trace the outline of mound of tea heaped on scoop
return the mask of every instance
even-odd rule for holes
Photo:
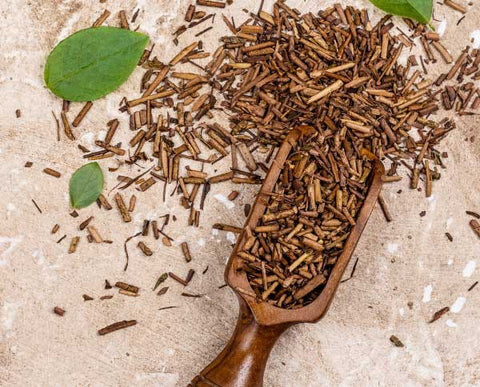
[[[243,268],[253,289],[259,298],[280,307],[293,308],[305,306],[314,300],[322,290],[332,269],[343,250],[343,246],[355,224],[355,218],[363,204],[366,194],[372,169],[372,162],[367,158],[350,141],[345,140],[342,146],[335,146],[331,131],[327,130],[322,136],[318,133],[300,141],[292,150],[285,163],[273,191],[262,196],[259,200],[266,200],[267,206],[265,212],[253,230],[247,229],[247,238],[242,250],[238,255],[244,262]],[[371,140],[360,140],[363,146],[371,148]]]

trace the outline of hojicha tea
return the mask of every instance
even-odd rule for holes
[[[244,262],[242,267],[246,274],[250,284],[258,298],[277,306],[291,309],[307,305],[317,297],[325,285],[329,275],[342,251],[351,229],[355,224],[355,218],[363,204],[369,185],[369,179],[372,169],[372,161],[365,157],[359,149],[372,147],[369,139],[361,139],[354,136],[343,140],[342,146],[334,146],[334,136],[316,134],[299,141],[290,153],[272,192],[267,193],[260,198],[266,200],[266,210],[253,230],[247,229],[247,238],[242,250],[237,254]]]

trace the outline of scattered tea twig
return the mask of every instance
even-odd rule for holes
[[[183,293],[182,291],[181,296],[193,298],[199,298],[204,297],[204,294],[195,294],[184,292]]]
[[[451,0],[444,0],[444,4],[449,7],[464,14],[467,12],[466,7],[463,6]]]
[[[400,339],[399,339],[394,335],[393,334],[390,338],[390,341],[397,347],[404,347],[404,345]]]
[[[157,310],[161,310],[159,311],[163,310],[166,310],[171,309],[178,308],[178,306],[165,306],[167,307],[162,307]]]
[[[124,320],[112,324],[105,327],[99,330],[98,329],[98,334],[101,335],[109,334],[109,333],[132,326],[136,325],[138,321],[134,320]]]
[[[140,241],[137,245],[141,251],[142,251],[144,255],[149,256],[153,255],[153,253],[152,251],[144,242]]]
[[[109,16],[111,11],[105,10],[104,11],[97,20],[93,23],[92,27],[97,27],[101,26],[104,22]]]
[[[76,236],[72,238],[71,241],[68,252],[70,254],[74,253],[76,251],[78,244],[80,240],[80,237]]]
[[[127,223],[131,221],[131,217],[129,212],[126,206],[120,193],[117,192],[115,195],[115,201],[122,217],[123,221]]]
[[[379,193],[378,199],[378,203],[379,203],[383,213],[387,222],[391,222],[393,219],[388,208],[384,199],[382,195],[380,194]]]
[[[42,211],[34,199],[31,199],[34,205],[39,212],[41,215],[42,213]]]
[[[54,313],[60,316],[63,316],[65,314],[65,310],[61,308],[56,306],[56,307],[53,308]]]
[[[472,290],[478,285],[479,281],[477,281],[473,283],[468,289],[468,291],[471,291]]]
[[[161,283],[162,284],[168,277],[168,273],[163,273],[157,280],[152,290],[155,291]]]
[[[93,105],[93,103],[91,102],[87,102],[83,107],[75,118],[72,123],[72,126],[77,127],[78,127],[86,115]]]
[[[58,119],[53,111],[51,112],[54,118],[56,125],[56,135],[57,141],[60,141],[60,124]]]
[[[477,213],[472,211],[466,211],[466,214],[474,217],[478,219],[480,219],[480,214]]]
[[[181,244],[181,248],[185,259],[188,264],[192,259],[192,258],[187,242],[182,242]]]
[[[119,281],[115,283],[115,287],[116,287],[122,290],[137,294],[139,291],[139,287]]]
[[[450,308],[448,306],[441,309],[434,313],[433,317],[432,318],[429,322],[430,323],[432,323],[436,321],[442,317],[445,314],[450,311]]]
[[[94,217],[92,216],[91,216],[84,221],[80,223],[79,228],[80,230],[84,230],[89,224],[92,221]]]
[[[473,219],[472,218],[469,223],[472,229],[477,235],[479,238],[480,236],[480,224],[477,220]]]
[[[354,274],[356,270],[357,265],[359,260],[359,257],[357,257],[354,264],[352,268],[352,270],[349,277],[348,278],[341,281],[341,283],[347,282],[348,281],[354,277]]]
[[[166,294],[169,288],[170,287],[165,287],[161,288],[157,293],[157,296],[160,296]]]
[[[129,256],[127,247],[127,243],[131,240],[141,235],[141,232],[139,232],[127,238],[124,243],[124,250],[126,258],[126,262],[124,267],[124,271],[126,271],[128,267],[129,261]]]
[[[184,286],[187,286],[188,284],[189,283],[185,280],[181,278],[175,274],[171,272],[169,272],[168,275],[173,279]]]
[[[60,172],[57,171],[50,168],[46,168],[42,171],[45,173],[56,178],[60,178],[61,176]]]

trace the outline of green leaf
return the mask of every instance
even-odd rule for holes
[[[81,167],[75,171],[70,180],[69,189],[70,203],[73,208],[82,208],[86,207],[97,200],[102,191],[104,183],[104,179],[102,171],[98,163],[96,162],[92,162]]]
[[[429,23],[432,14],[433,4],[433,0],[370,0],[375,6],[390,14],[398,16],[410,18],[424,24]]]
[[[47,86],[54,94],[66,100],[73,101],[91,101],[99,98],[111,92],[124,83],[135,68],[141,56],[148,41],[148,36],[143,34],[124,29],[109,27],[96,27],[78,31],[59,43],[48,56],[44,71],[44,79]]]

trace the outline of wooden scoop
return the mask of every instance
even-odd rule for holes
[[[279,336],[289,327],[300,322],[316,322],[324,316],[332,300],[343,274],[377,200],[382,184],[381,177],[385,171],[382,163],[372,155],[368,156],[373,159],[373,172],[370,176],[370,186],[365,200],[356,220],[356,225],[352,228],[343,250],[330,274],[323,290],[313,302],[299,309],[290,310],[276,307],[266,302],[259,302],[256,298],[244,271],[238,270],[242,261],[236,254],[241,251],[246,240],[246,228],[254,229],[265,210],[265,200],[260,200],[264,193],[272,192],[291,149],[301,137],[313,134],[315,130],[307,125],[292,129],[282,144],[267,174],[261,189],[256,199],[250,215],[231,255],[226,268],[225,277],[227,284],[235,291],[239,301],[240,311],[235,331],[223,351],[197,376],[192,381],[190,386],[202,387],[206,386],[239,387],[255,387],[263,385],[263,375],[270,352]]]

